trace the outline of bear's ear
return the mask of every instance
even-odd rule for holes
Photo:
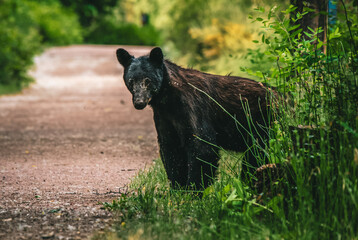
[[[122,66],[126,68],[127,67],[129,66],[132,61],[132,60],[134,57],[128,53],[125,49],[121,48],[118,48],[116,52],[117,58],[119,62]]]
[[[157,47],[156,47],[152,49],[149,56],[150,60],[155,63],[159,65],[163,63],[163,54],[161,48]]]

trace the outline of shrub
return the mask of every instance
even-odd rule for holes
[[[293,223],[304,223],[290,226],[298,236],[307,231],[321,239],[342,238],[350,238],[357,235],[356,227],[358,216],[357,206],[358,194],[357,181],[358,137],[358,57],[356,37],[358,33],[356,25],[357,8],[346,8],[342,0],[340,5],[344,18],[338,21],[338,25],[332,25],[327,35],[327,42],[322,42],[319,36],[323,32],[323,28],[305,30],[299,23],[306,14],[315,10],[305,7],[303,12],[297,12],[296,7],[292,5],[286,10],[281,12],[276,6],[268,12],[268,19],[256,18],[265,28],[261,37],[261,44],[267,45],[265,54],[278,66],[270,71],[258,73],[266,80],[272,82],[277,82],[278,89],[285,93],[290,92],[290,104],[281,108],[282,117],[276,124],[271,141],[270,152],[270,158],[280,161],[290,160],[293,168],[297,193],[294,197],[298,200],[295,205],[292,201],[288,211],[280,213],[285,221]],[[277,17],[284,12],[285,16]]]
[[[23,4],[21,0],[1,0],[0,17],[0,43],[1,41],[0,50],[0,89],[3,89],[5,85],[12,90],[10,91],[16,91],[20,89],[31,81],[27,74],[28,69],[32,64],[34,55],[40,51],[40,44],[41,38],[37,30],[32,24],[33,20],[30,15],[28,6]]]
[[[66,45],[76,43],[81,43],[83,39],[82,34],[82,30],[77,17],[74,12],[69,9],[63,7],[57,0],[43,1],[35,1],[25,0],[24,3],[28,6],[30,11],[29,13],[34,21],[34,25],[38,28],[38,30],[43,37],[43,43],[51,45]]]
[[[69,0],[59,0],[64,6],[69,8],[73,10],[75,12],[79,19],[81,24],[84,28],[86,28],[92,25],[92,23],[106,15],[110,14],[111,10],[117,3],[122,1],[114,0],[103,0],[99,1],[87,0],[75,0],[77,1]]]
[[[101,20],[95,24],[86,36],[85,41],[89,43],[100,44],[113,44],[136,45],[149,45],[153,46],[155,45],[159,45],[160,39],[158,31],[151,25],[148,25],[141,27],[133,23],[113,23],[113,21],[107,20]]]
[[[14,92],[20,90],[32,80],[26,73],[33,63],[33,58],[35,54],[40,53],[43,44],[50,45],[62,45],[82,42],[82,32],[76,16],[68,9],[63,8],[57,0],[40,1],[20,0],[0,0],[0,43],[0,94]]]

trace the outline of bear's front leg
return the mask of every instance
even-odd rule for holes
[[[185,157],[185,153],[184,149],[180,148],[178,143],[172,140],[174,139],[167,139],[163,138],[165,139],[159,140],[160,150],[160,155],[167,174],[167,176],[170,181],[173,188],[186,187],[187,183],[187,177],[188,167],[187,162]]]
[[[188,180],[187,185],[190,186],[194,185],[195,189],[204,189],[210,185],[213,181],[215,177],[215,173],[218,165],[219,156],[212,145],[208,143],[215,144],[215,139],[213,137],[198,135],[198,137],[192,136],[189,140],[187,151],[188,167]]]
[[[186,154],[185,150],[182,143],[182,139],[174,127],[171,122],[155,113],[154,116],[155,124],[158,136],[158,141],[160,149],[160,156],[166,171],[168,179],[169,179],[173,188],[182,187],[187,187],[187,180],[188,166]]]

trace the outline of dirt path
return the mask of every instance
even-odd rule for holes
[[[122,69],[115,59],[115,46],[73,46],[67,47],[52,48],[36,59],[36,68],[32,74],[36,80],[35,84],[21,95],[0,97],[0,239],[83,239],[94,231],[103,228],[110,219],[110,213],[100,209],[99,201],[110,201],[118,196],[119,189],[125,186],[138,170],[142,169],[158,156],[156,139],[151,110],[136,111],[133,107],[129,93],[124,86],[122,78]],[[150,49],[142,47],[127,47],[133,55],[142,55],[147,53]]]

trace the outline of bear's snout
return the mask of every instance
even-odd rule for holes
[[[138,100],[138,99],[133,102],[134,106],[137,110],[140,110],[145,108],[147,104],[147,102],[142,99]]]
[[[148,95],[150,94],[134,94],[133,97],[133,103],[134,107],[138,110],[144,109],[147,105],[151,99]]]

